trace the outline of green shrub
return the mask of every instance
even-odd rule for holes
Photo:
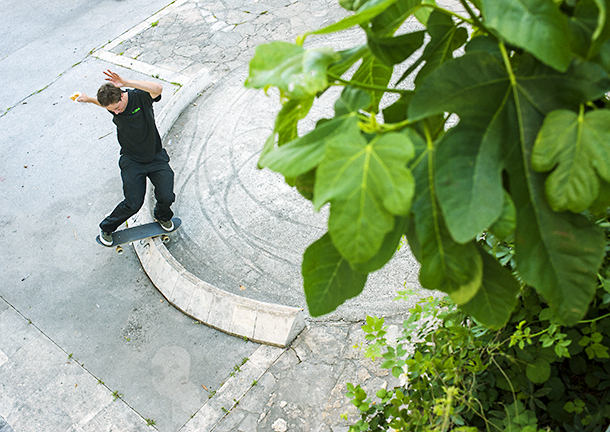
[[[401,430],[408,431],[555,431],[604,431],[610,422],[610,275],[610,243],[606,242],[606,257],[600,270],[598,287],[587,316],[573,327],[562,327],[557,317],[535,290],[526,287],[522,290],[517,307],[508,324],[496,332],[477,322],[447,299],[427,298],[420,301],[410,312],[409,319],[404,322],[402,335],[396,347],[387,345],[383,319],[368,317],[364,329],[370,342],[366,351],[366,357],[383,358],[382,368],[388,368],[395,377],[401,379],[401,385],[393,389],[379,389],[375,395],[368,396],[359,385],[348,384],[348,395],[361,413],[362,419],[352,427],[351,431]],[[601,224],[608,232],[608,222]]]

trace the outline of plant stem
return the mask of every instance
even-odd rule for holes
[[[453,16],[460,20],[460,21],[469,23],[469,24],[474,26],[476,25],[476,21],[464,17],[455,12],[452,11],[441,7],[434,4],[421,4],[420,7],[428,7],[448,15]]]
[[[411,125],[411,120],[407,119],[406,120],[396,123],[389,125],[384,124],[380,125],[383,130],[389,132],[399,130],[401,130],[410,125]]]
[[[516,395],[515,390],[510,379],[496,361],[493,355],[490,360],[495,364],[499,371],[500,371],[507,381],[511,389],[511,391],[513,395],[514,401],[517,402],[517,398]]]
[[[481,22],[478,17],[474,12],[466,0],[459,0],[462,5],[466,10],[470,16],[471,16],[472,20],[471,24],[480,28],[486,29],[485,28],[485,27]]]
[[[516,78],[513,72],[511,62],[510,64],[510,59],[503,41],[501,39],[499,42],[499,47],[501,51],[504,62],[511,84],[512,88],[516,86]]]
[[[579,321],[578,323],[580,324],[589,323],[595,322],[601,320],[605,318],[610,317],[610,313],[604,315],[603,316],[588,320]]]

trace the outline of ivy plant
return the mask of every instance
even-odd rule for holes
[[[250,64],[247,88],[279,88],[280,106],[272,133],[264,145],[258,165],[278,172],[318,209],[329,204],[328,232],[308,248],[303,259],[304,290],[311,315],[324,315],[363,290],[368,274],[388,263],[405,233],[413,253],[421,265],[419,280],[424,287],[445,292],[451,300],[480,322],[498,329],[508,322],[523,281],[543,297],[561,324],[573,325],[584,317],[596,291],[597,274],[604,252],[603,232],[590,217],[610,205],[610,112],[605,95],[610,89],[610,0],[460,0],[461,13],[444,8],[432,0],[339,0],[349,15],[333,25],[301,35],[295,43],[273,42],[259,46]],[[366,43],[338,52],[329,47],[306,49],[303,45],[307,38],[346,30],[358,26],[366,34]],[[308,115],[315,99],[332,87],[343,88],[334,104],[334,117],[319,120],[312,131],[299,133],[298,123]],[[486,232],[515,245],[509,259],[515,263],[521,282],[476,241]]]

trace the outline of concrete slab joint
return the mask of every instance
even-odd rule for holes
[[[217,288],[199,279],[187,270],[173,257],[162,242],[156,238],[134,243],[135,250],[143,268],[153,283],[169,302],[184,313],[211,327],[232,335],[265,344],[281,347],[287,347],[305,327],[305,321],[302,309],[244,298]],[[160,134],[164,137],[182,112],[200,93],[212,84],[209,74],[204,70],[198,76],[178,90],[157,117],[157,122]],[[139,213],[132,218],[129,224],[139,224],[152,222],[151,203],[147,200]],[[152,197],[153,193],[149,190],[148,197]]]

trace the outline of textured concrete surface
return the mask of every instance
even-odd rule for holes
[[[164,84],[164,98],[156,108],[158,113],[171,102],[175,92],[207,69],[214,84],[180,116],[165,141],[178,179],[179,201],[175,208],[186,223],[180,237],[175,237],[170,252],[191,272],[214,286],[251,299],[272,301],[295,308],[303,304],[298,272],[299,249],[316,237],[324,225],[324,214],[311,214],[272,173],[254,171],[255,158],[277,107],[260,93],[248,93],[240,86],[255,45],[272,39],[289,40],[303,31],[337,21],[343,12],[332,0],[272,1],[150,1],[145,4],[107,0],[93,3],[78,1],[12,3],[5,8],[0,49],[0,132],[3,157],[0,161],[0,232],[3,281],[0,287],[0,431],[240,430],[245,431],[292,430],[345,431],[347,423],[339,416],[351,408],[343,395],[345,381],[353,380],[373,387],[388,378],[353,348],[362,337],[359,327],[370,299],[372,312],[398,319],[407,306],[364,296],[364,310],[349,306],[322,320],[307,320],[307,327],[288,349],[263,346],[207,328],[174,308],[151,284],[132,248],[120,256],[95,244],[98,222],[121,198],[116,142],[110,116],[97,107],[74,104],[67,96],[78,90],[93,94],[103,81],[102,70],[110,68],[130,78],[158,80]],[[416,285],[416,269],[405,248],[396,275],[381,280],[388,300],[405,283]],[[322,38],[308,43],[346,43],[359,35],[347,33],[326,42]],[[322,116],[328,108],[322,103],[318,109]],[[307,235],[296,236],[304,225]]]

